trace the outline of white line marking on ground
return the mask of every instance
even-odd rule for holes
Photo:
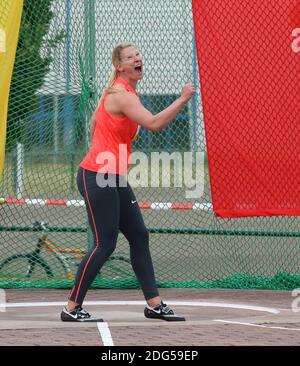
[[[114,345],[110,330],[109,331],[108,323],[106,322],[97,322],[97,326],[103,343],[103,346],[114,346]]]
[[[6,312],[6,293],[4,289],[0,289],[0,312]]]
[[[279,314],[280,312],[278,309],[266,307],[256,306],[244,304],[239,304],[211,302],[187,301],[168,301],[168,305],[183,306],[210,307],[230,308],[235,309],[250,310],[262,312],[266,312],[274,314]],[[65,302],[32,302],[24,303],[21,302],[17,303],[5,303],[6,308],[31,307],[65,306]],[[145,305],[145,301],[85,301],[84,304],[86,306],[103,306],[110,305],[108,306],[119,305]],[[0,306],[5,304],[0,304]]]
[[[236,321],[222,320],[217,319],[212,321],[219,322],[232,324],[243,325],[257,327],[259,327],[271,329],[287,330],[300,331],[300,328],[291,328],[283,327],[269,326],[258,324],[249,323],[245,322],[238,322]]]

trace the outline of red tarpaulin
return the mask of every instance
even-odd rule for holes
[[[210,178],[213,206],[216,216],[227,217],[285,215],[300,215],[300,0],[293,0],[193,0],[193,11],[196,43],[199,67]]]

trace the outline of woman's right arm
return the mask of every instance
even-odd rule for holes
[[[192,97],[195,92],[195,87],[191,84],[186,84],[182,90],[181,96],[177,99],[170,105],[162,111],[155,115],[154,115],[143,106],[140,101],[138,97],[131,93],[126,92],[118,93],[116,101],[119,111],[127,116],[132,120],[135,121],[143,127],[152,131],[152,132],[156,132],[162,129],[168,125],[176,116],[181,109]]]

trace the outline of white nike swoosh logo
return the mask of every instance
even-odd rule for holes
[[[153,311],[158,314],[162,313],[161,312],[160,310],[150,309]]]
[[[75,319],[79,318],[78,317],[77,313],[76,315],[74,315],[70,314],[72,313],[67,312],[64,310],[65,313]]]
[[[150,308],[148,309],[158,314],[161,314],[161,310],[155,310],[154,308]]]
[[[136,203],[138,201],[134,200],[136,201],[131,201],[132,204]]]

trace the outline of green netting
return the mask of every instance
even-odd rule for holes
[[[92,241],[85,208],[82,204],[75,178],[78,165],[89,147],[88,128],[89,119],[108,80],[111,70],[111,53],[114,46],[123,41],[132,41],[140,47],[145,63],[145,77],[138,87],[143,104],[155,114],[171,103],[180,93],[182,86],[189,81],[197,85],[198,93],[167,129],[155,134],[142,129],[133,150],[143,152],[151,159],[151,152],[183,153],[188,152],[205,154],[206,148],[198,70],[193,31],[192,1],[162,0],[143,1],[139,0],[25,0],[19,41],[10,94],[5,169],[0,183],[1,211],[0,234],[0,287],[39,287],[60,288],[71,287],[78,262]],[[299,219],[294,217],[268,217],[236,219],[221,219],[213,217],[207,164],[201,165],[205,188],[201,197],[187,197],[186,187],[176,187],[174,181],[171,187],[138,187],[134,189],[150,233],[151,249],[159,287],[293,289],[300,286],[299,261]],[[112,260],[106,263],[94,283],[93,287],[118,288],[137,288],[138,284],[129,262],[129,245],[121,234]],[[0,19],[4,18],[5,8],[0,1]],[[148,178],[158,173],[148,168]],[[171,167],[171,176],[175,176],[175,166]]]

